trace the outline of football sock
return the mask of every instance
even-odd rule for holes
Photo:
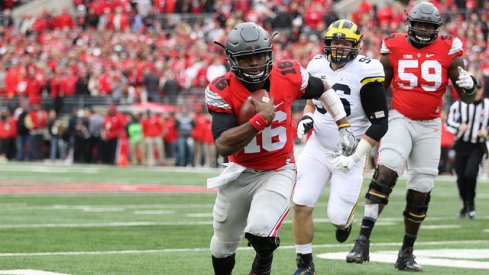
[[[217,258],[213,256],[212,255],[212,260],[214,271],[216,275],[229,275],[231,274],[235,264],[235,254],[232,255],[225,258]]]
[[[298,257],[300,257],[300,259],[301,259],[303,263],[307,265],[308,264],[313,261],[312,255],[311,253],[307,254],[303,254],[297,253]]]
[[[298,254],[312,254],[312,243],[307,243],[309,244],[305,244],[301,245],[297,244],[295,246],[297,255]]]
[[[362,223],[360,231],[360,236],[364,236],[367,239],[369,239],[372,231],[375,224],[375,220],[373,220],[367,217],[365,217],[362,219]]]
[[[409,247],[413,247],[417,236],[409,235],[410,234],[405,234],[403,242],[402,249],[403,250]]]

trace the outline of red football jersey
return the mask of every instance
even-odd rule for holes
[[[246,167],[262,170],[269,170],[278,168],[284,165],[288,162],[294,162],[293,149],[293,134],[291,107],[294,101],[302,96],[307,85],[308,79],[308,73],[296,61],[278,61],[273,66],[272,72],[269,77],[270,81],[270,87],[269,94],[274,100],[274,104],[276,108],[275,116],[271,125],[262,131],[243,149],[229,157],[230,161],[237,163]],[[230,71],[223,76],[217,78],[210,83],[206,90],[206,103],[209,112],[220,112],[233,114],[237,117],[242,104],[250,96],[250,92],[245,87]]]
[[[420,49],[413,46],[408,42],[407,35],[398,33],[390,35],[384,39],[382,46],[381,53],[387,55],[393,68],[392,91],[392,108],[398,111],[407,117],[414,120],[427,120],[440,117],[441,112],[442,96],[446,91],[446,87],[448,83],[448,71],[454,58],[463,55],[462,43],[458,38],[450,36],[440,36],[432,43]]]

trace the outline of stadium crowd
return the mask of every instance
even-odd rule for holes
[[[280,0],[268,1],[256,0],[224,1],[150,0],[73,0],[74,12],[64,8],[60,13],[45,11],[37,15],[24,14],[22,20],[15,25],[10,10],[20,1],[2,1],[3,15],[0,19],[0,98],[1,113],[0,126],[1,154],[10,160],[66,159],[83,163],[122,163],[132,155],[132,164],[173,164],[181,166],[216,166],[217,162],[210,132],[210,118],[202,109],[204,89],[210,81],[228,70],[225,57],[213,41],[223,42],[231,27],[242,20],[259,22],[269,32],[279,31],[274,41],[274,59],[296,59],[305,67],[314,55],[322,53],[322,33],[331,22],[345,16],[360,26],[363,34],[362,54],[378,58],[381,40],[388,33],[406,30],[405,13],[414,3],[407,1],[389,1],[383,6],[375,6],[366,1],[360,1],[358,8],[347,14],[339,14],[333,9],[335,0]],[[469,71],[484,81],[486,96],[489,91],[489,57],[488,36],[489,2],[450,0],[446,1],[433,1],[443,14],[444,22],[441,33],[457,35],[465,46],[465,60]],[[142,102],[156,102],[176,107],[174,112],[144,112],[130,116],[117,111],[118,107]],[[98,99],[105,108],[93,108],[77,101],[88,97]],[[445,95],[447,108],[457,98],[450,92]],[[74,99],[78,103],[66,114],[66,101]],[[128,129],[131,123],[141,123],[140,131]],[[146,141],[157,136],[163,143]],[[138,148],[138,154],[131,154],[129,148]],[[143,143],[142,148],[131,143]]]

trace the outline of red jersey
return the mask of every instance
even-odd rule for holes
[[[33,123],[33,128],[31,129],[41,129],[47,127],[48,123],[48,116],[46,111],[41,109],[42,110],[34,110],[29,113]]]
[[[177,131],[175,127],[175,119],[174,117],[170,117],[166,119],[165,118],[164,125],[163,123],[165,129],[167,130],[164,134],[164,142],[173,143],[177,141],[178,135]]]
[[[419,49],[411,45],[408,40],[407,34],[391,34],[383,40],[381,54],[387,54],[393,69],[392,90],[392,108],[398,111],[405,116],[414,120],[427,120],[440,117],[442,105],[442,96],[446,91],[446,87],[448,83],[448,71],[454,58],[463,55],[462,43],[458,38],[450,36],[440,36],[432,43]]]
[[[144,137],[157,137],[162,136],[164,128],[164,127],[163,123],[158,115],[152,115],[152,116],[148,118],[146,117],[142,119],[141,120],[142,128]]]
[[[293,134],[291,107],[294,101],[303,95],[307,86],[308,78],[307,72],[295,61],[278,61],[273,66],[272,72],[269,77],[270,83],[269,95],[273,98],[276,109],[275,116],[271,125],[256,135],[256,137],[243,149],[229,157],[230,161],[251,168],[262,170],[270,170],[278,168],[284,165],[288,162],[294,162],[293,149]],[[224,75],[213,80],[208,86],[206,90],[206,103],[209,112],[217,112],[234,114],[237,117],[242,104],[250,96],[250,92],[245,87],[230,71]]]
[[[102,131],[102,136],[106,139],[113,139],[119,137],[124,131],[125,124],[124,119],[121,114],[115,113],[111,115],[107,115],[104,120]]]
[[[207,119],[205,114],[200,113],[195,115],[194,120],[195,125],[193,129],[192,130],[192,138],[197,141],[199,142],[203,142],[204,137],[206,128],[206,121]]]
[[[3,140],[8,138],[12,138],[16,136],[17,134],[17,132],[16,121],[14,117],[9,117],[4,121],[0,121],[0,139]]]

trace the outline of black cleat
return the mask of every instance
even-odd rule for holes
[[[409,247],[402,250],[402,248],[399,252],[397,260],[395,264],[395,268],[399,269],[401,271],[420,272],[422,271],[422,267],[414,260],[415,256],[413,254],[413,247]]]
[[[345,242],[348,238],[350,234],[352,228],[352,224],[350,224],[347,228],[343,229],[336,229],[336,240],[341,243]]]
[[[356,241],[354,246],[352,250],[347,254],[346,258],[346,262],[349,263],[356,263],[360,264],[364,262],[369,261],[369,240],[364,237],[365,236],[360,236]]]
[[[459,219],[463,219],[467,216],[468,212],[467,214],[467,210],[465,207],[461,209],[459,213]]]
[[[467,215],[469,219],[474,219],[476,215],[475,206],[474,201],[470,201],[469,204],[469,206],[467,208]]]
[[[297,269],[294,274],[295,275],[316,275],[314,263],[312,260],[307,263],[298,255],[296,259],[297,263]]]

